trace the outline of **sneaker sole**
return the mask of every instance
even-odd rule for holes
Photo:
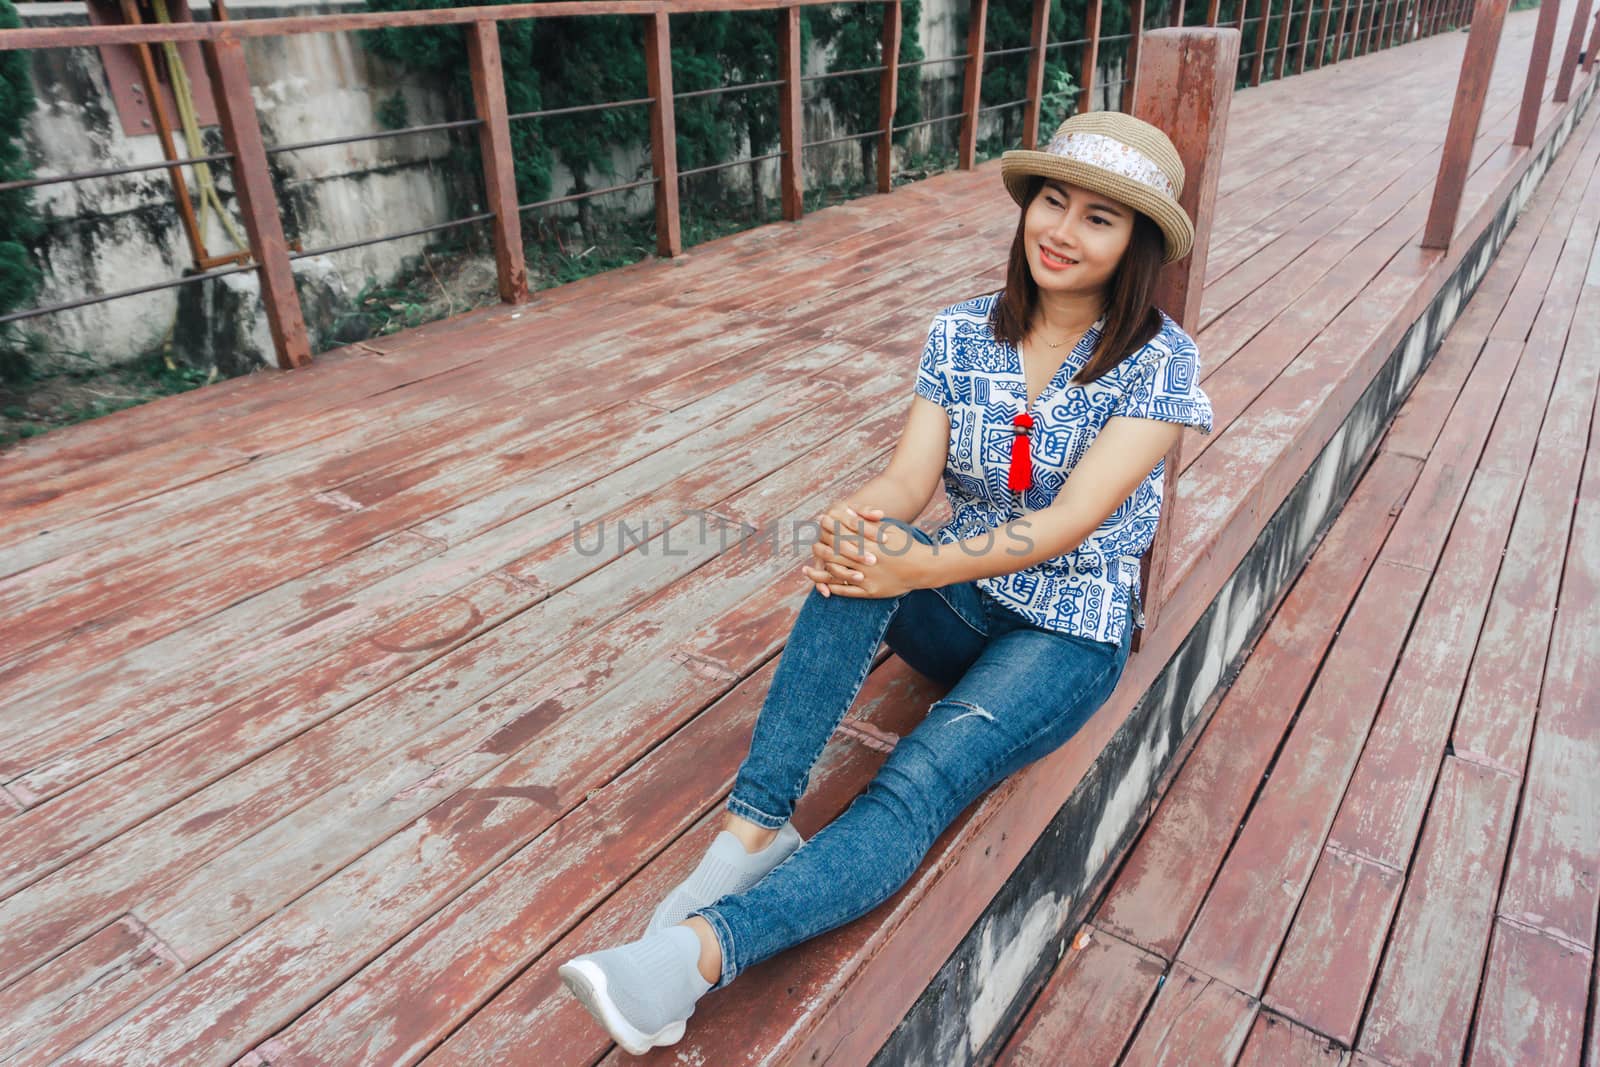
[[[685,1021],[675,1021],[653,1034],[646,1034],[627,1022],[609,996],[605,974],[601,968],[591,961],[579,959],[560,965],[558,972],[564,984],[597,1021],[604,1027],[620,1047],[635,1055],[643,1055],[654,1047],[672,1045],[679,1041],[685,1033]]]

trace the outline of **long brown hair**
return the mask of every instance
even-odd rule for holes
[[[1108,373],[1156,335],[1161,330],[1161,318],[1152,300],[1162,263],[1164,248],[1162,233],[1152,220],[1141,212],[1133,211],[1134,221],[1130,242],[1109,285],[1105,328],[1090,359],[1071,381],[1084,385]],[[1009,255],[1006,282],[989,320],[996,339],[1014,345],[1020,343],[1039,304],[1039,290],[1028,263],[1024,235],[1025,218],[1029,207],[1046,182],[1044,176],[1030,176]]]

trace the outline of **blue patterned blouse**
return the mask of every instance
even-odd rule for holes
[[[1031,488],[1018,492],[1007,487],[1013,418],[1024,410],[1027,390],[1020,347],[996,340],[988,322],[998,292],[945,308],[934,320],[919,365],[914,392],[944,407],[950,419],[949,451],[943,479],[953,518],[936,532],[938,542],[951,545],[1048,506],[1110,416],[1144,417],[1180,423],[1210,434],[1213,408],[1199,384],[1198,350],[1190,336],[1162,311],[1160,333],[1111,371],[1087,386],[1068,382],[1090,359],[1106,323],[1103,315],[1078,342],[1034,404],[1030,442]],[[978,580],[978,586],[1001,603],[1044,628],[1118,644],[1127,625],[1130,595],[1138,625],[1144,625],[1139,597],[1139,559],[1153,539],[1162,506],[1164,459],[1127,499],[1075,550],[1020,571]]]

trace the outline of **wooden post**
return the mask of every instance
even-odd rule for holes
[[[669,15],[664,10],[645,16],[645,49],[647,90],[651,98],[650,113],[652,170],[655,183],[656,231],[658,256],[669,257],[680,254],[682,249],[675,133],[675,117],[671,60]]]
[[[1591,9],[1591,0],[1579,0],[1571,25],[1567,41],[1557,73],[1557,82],[1552,102],[1565,103],[1569,98],[1578,64],[1579,55],[1582,50],[1584,33],[1588,23]]]
[[[1367,8],[1368,0],[1356,0],[1354,22],[1350,34],[1350,57],[1354,58],[1363,54],[1362,45],[1365,24],[1364,17]]]
[[[187,151],[180,154],[175,145],[171,122],[155,68],[150,44],[142,42],[132,46],[151,115],[166,160],[180,159]],[[191,254],[196,265],[204,269],[212,259],[207,251],[181,167],[173,166],[167,169],[176,205],[191,247]],[[120,5],[125,25],[139,25],[142,21],[136,0],[121,0]]]
[[[1311,28],[1312,16],[1316,6],[1316,0],[1306,0],[1306,6],[1304,10],[1300,32],[1300,47],[1297,53],[1295,73],[1300,75],[1305,72],[1308,52],[1311,46],[1312,32]]]
[[[311,360],[308,336],[296,288],[281,218],[251,90],[241,41],[234,39],[203,40],[201,46],[226,147],[233,155],[233,178],[240,211],[259,270],[260,293],[280,370],[310,364]]]
[[[1543,89],[1549,70],[1549,64],[1559,13],[1559,2],[1541,3],[1516,129],[1512,141],[1514,146],[1531,147],[1535,136]]]
[[[1207,13],[1206,22],[1206,26],[1214,28],[1218,25],[1220,0],[1210,0]]]
[[[1233,29],[1193,28],[1149,33],[1141,61],[1140,88],[1131,113],[1165,131],[1173,141],[1185,168],[1185,181],[1177,199],[1195,224],[1194,245],[1190,255],[1161,269],[1154,299],[1178,324],[1191,331],[1197,330],[1208,254],[1210,227],[1220,174],[1225,132],[1239,58],[1241,35]],[[1181,438],[1165,459],[1163,512],[1151,547],[1140,564],[1146,629],[1154,628],[1159,617],[1168,550],[1175,517],[1173,508],[1181,458]],[[1141,634],[1135,633],[1133,647],[1138,650]]]
[[[1034,0],[1030,36],[1029,63],[1025,95],[1027,99],[1024,116],[1024,128],[1022,132],[1022,148],[1030,150],[1036,149],[1039,142],[1039,128],[1042,116],[1042,100],[1051,0]],[[1136,49],[1137,41],[1136,35],[1130,45],[1130,49]]]
[[[979,115],[987,7],[987,0],[971,0],[967,59],[964,84],[962,120],[960,130],[959,169],[970,169],[975,165],[977,130]]]
[[[1085,32],[1087,43],[1082,59],[1080,78],[1081,90],[1079,94],[1077,112],[1082,113],[1092,110],[1092,100],[1098,57],[1102,4],[1101,0],[1089,0]]]
[[[1458,214],[1466,180],[1474,141],[1479,127],[1487,90],[1509,0],[1480,0],[1463,56],[1456,93],[1422,243],[1423,248],[1443,249],[1448,248]]]
[[[1121,110],[1125,113],[1131,113],[1132,101],[1137,89],[1140,49],[1146,12],[1146,0],[1133,0],[1130,12],[1131,36],[1125,56],[1124,79],[1120,103]]]
[[[1251,87],[1260,85],[1264,64],[1268,23],[1272,0],[1261,0],[1260,18],[1256,35],[1250,82]]]
[[[901,43],[903,14],[901,0],[889,0],[885,3],[881,41],[881,51],[885,68],[880,84],[879,119],[882,130],[878,143],[877,158],[877,188],[880,193],[889,193],[892,188],[893,166],[893,133],[894,117],[897,110],[898,58]]]
[[[1279,81],[1284,77],[1291,23],[1293,0],[1285,0],[1285,10],[1280,17],[1280,36],[1274,73],[1274,78]]]
[[[1350,12],[1350,0],[1338,0],[1339,6],[1339,14],[1333,20],[1333,53],[1328,60],[1331,64],[1339,61],[1339,56],[1344,50],[1344,27],[1349,26]],[[1334,0],[1327,0],[1332,4]]]
[[[479,132],[487,208],[493,212],[493,241],[501,301],[516,304],[527,302],[529,294],[503,77],[502,60],[496,22],[477,21],[465,28],[470,75],[476,115],[482,120]]]
[[[1582,67],[1583,71],[1587,73],[1591,71],[1594,65],[1596,48],[1600,48],[1600,12],[1597,12],[1594,20],[1594,26],[1584,56]]]
[[[1325,63],[1327,37],[1332,19],[1334,0],[1326,0],[1322,14],[1321,27],[1317,42],[1315,53],[1315,65],[1313,69],[1321,69]]]
[[[803,125],[801,111],[802,88],[801,75],[802,50],[801,45],[800,8],[792,6],[781,9],[779,41],[780,99],[781,182],[783,218],[797,222],[804,214],[802,164]]]

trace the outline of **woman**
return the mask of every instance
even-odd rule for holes
[[[981,793],[1069,740],[1117,687],[1139,613],[1139,559],[1153,538],[1162,502],[1163,460],[1186,424],[1209,434],[1212,420],[1192,338],[1150,302],[1160,267],[1190,253],[1193,226],[1178,203],[1184,168],[1169,138],[1154,126],[1118,112],[1092,112],[1068,118],[1044,150],[1005,153],[1003,183],[1022,209],[1011,249],[1005,290],[953,305],[937,315],[921,358],[908,422],[887,471],[824,512],[807,577],[814,583],[787,642],[730,796],[726,824],[694,872],[661,901],[642,940],[577,957],[559,968],[563,981],[620,1045],[636,1054],[679,1041],[698,998],[762,959],[869,912],[907,881],[941,831]],[[851,705],[883,641],[917,670],[953,688],[893,750],[868,788],[836,819],[804,843],[788,820],[818,755]],[[933,537],[908,524],[923,511],[942,478],[953,516]]]

